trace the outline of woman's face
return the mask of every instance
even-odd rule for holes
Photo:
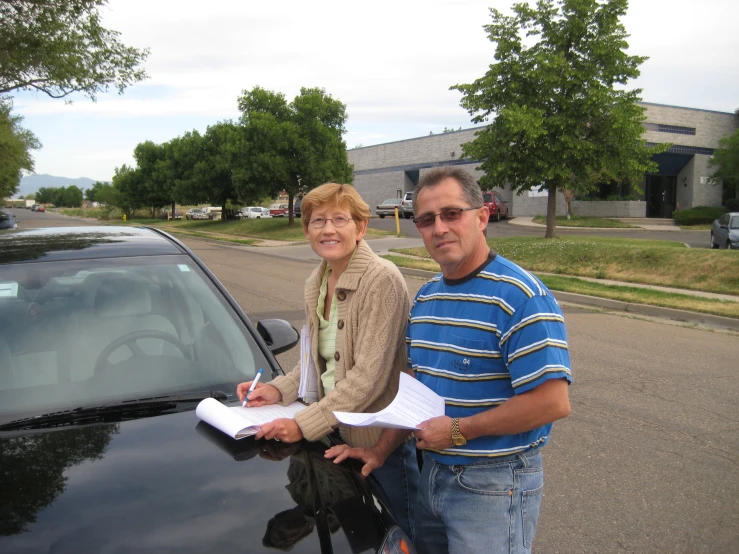
[[[334,226],[333,219],[339,217],[353,219],[348,206],[323,205],[315,208],[312,212],[305,236],[309,241],[314,252],[329,263],[348,262],[355,249],[358,242],[366,233],[367,221],[349,221],[346,225],[339,227]],[[321,219],[326,220],[324,227],[317,227],[311,223]]]

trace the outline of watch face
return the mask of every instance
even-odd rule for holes
[[[466,440],[463,436],[459,436],[457,437],[453,437],[452,440],[455,445],[456,446],[460,446],[465,445],[467,441]]]

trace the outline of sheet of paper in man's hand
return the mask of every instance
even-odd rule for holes
[[[419,381],[404,373],[400,373],[399,390],[394,400],[385,409],[375,413],[356,413],[333,411],[334,415],[338,421],[347,425],[366,427],[387,427],[409,429],[417,429],[419,424],[431,418],[444,415],[445,411],[444,399]]]

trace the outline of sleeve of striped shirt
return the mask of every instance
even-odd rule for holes
[[[558,305],[551,295],[541,296],[537,295],[526,300],[516,311],[510,319],[507,328],[501,335],[501,353],[510,373],[512,386],[517,395],[530,390],[550,379],[566,378],[568,382],[572,382],[571,367],[564,318]]]

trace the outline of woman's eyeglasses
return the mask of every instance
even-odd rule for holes
[[[465,211],[473,210],[481,208],[481,206],[476,207],[460,208],[444,208],[438,213],[427,213],[413,219],[415,225],[419,228],[426,228],[434,225],[437,216],[439,216],[443,222],[453,222],[458,220],[462,217],[462,213]]]
[[[340,228],[346,226],[350,221],[354,221],[350,218],[339,216],[333,218],[317,218],[313,219],[309,222],[309,226],[316,228],[322,228],[326,226],[327,221],[331,221],[335,228]]]

